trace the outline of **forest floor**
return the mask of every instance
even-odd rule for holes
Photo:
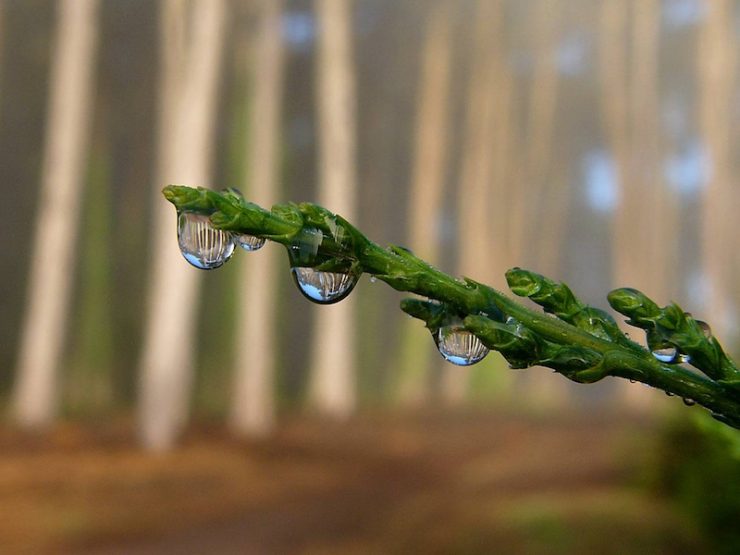
[[[64,425],[47,437],[29,438],[9,430],[0,430],[0,553],[82,553],[86,554],[253,553],[349,554],[380,553],[557,553],[580,554],[704,552],[694,529],[664,500],[639,486],[657,431],[650,422],[605,416],[577,415],[542,418],[483,413],[453,415],[366,415],[341,424],[306,418],[285,423],[274,437],[260,442],[236,442],[219,428],[197,428],[176,451],[158,456],[138,450],[129,427]]]

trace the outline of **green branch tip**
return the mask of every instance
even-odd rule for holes
[[[567,285],[518,267],[505,272],[510,291],[539,305],[544,312],[528,308],[493,288],[470,279],[450,277],[401,246],[381,247],[370,240],[349,222],[315,203],[278,204],[268,210],[248,201],[235,189],[217,191],[169,184],[162,193],[178,212],[178,239],[185,258],[200,269],[217,268],[231,256],[237,243],[246,250],[255,250],[268,240],[285,246],[296,283],[306,297],[323,305],[339,301],[349,294],[362,273],[369,274],[400,291],[422,296],[401,301],[401,310],[426,324],[443,356],[456,364],[469,365],[481,360],[491,349],[500,352],[514,369],[545,366],[577,383],[592,383],[609,376],[638,381],[684,399],[688,405],[698,404],[708,408],[716,419],[740,429],[740,370],[724,350],[706,323],[695,319],[674,303],[661,308],[644,293],[627,287],[611,291],[607,298],[613,310],[627,317],[627,323],[644,331],[647,347],[627,338],[611,315],[578,299]]]

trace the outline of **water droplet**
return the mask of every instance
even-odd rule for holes
[[[679,355],[678,351],[675,347],[671,346],[666,347],[658,348],[652,350],[652,355],[659,361],[665,363],[676,363],[679,359]]]
[[[633,384],[636,383],[636,380],[632,379],[629,379],[629,382]]]
[[[670,397],[674,396],[674,393],[667,391],[665,392],[666,396]]]
[[[696,403],[697,402],[692,399],[688,398],[683,398],[682,400],[685,405],[688,406],[694,406]]]
[[[265,244],[265,240],[266,239],[247,234],[241,234],[236,236],[236,241],[239,246],[243,249],[248,252],[252,252],[260,249]]]
[[[713,336],[711,328],[706,322],[700,320],[696,320],[696,322],[702,331],[704,335],[708,340]]]
[[[178,241],[182,255],[192,265],[200,269],[208,270],[220,267],[232,256],[235,246],[232,234],[226,231],[216,229],[212,225],[207,215],[188,212],[181,212],[178,216]]]
[[[689,355],[682,353],[680,353],[678,357],[678,362],[683,363],[688,363],[691,361],[691,357]]]
[[[454,364],[462,366],[468,366],[476,363],[483,359],[489,352],[489,349],[473,334],[458,324],[441,327],[434,335],[435,342],[441,355],[448,361]]]
[[[370,277],[370,282],[372,283],[376,283],[377,279],[377,277],[373,275],[373,276]]]
[[[320,271],[307,267],[294,267],[290,270],[299,289],[304,296],[310,300],[319,304],[330,304],[335,303],[345,298],[352,291],[358,280],[358,276],[348,273],[330,272]]]

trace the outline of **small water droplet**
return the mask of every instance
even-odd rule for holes
[[[319,304],[331,304],[342,300],[352,291],[358,280],[358,276],[346,273],[318,271],[312,268],[306,267],[294,267],[290,270],[299,289],[304,296],[310,300]]]
[[[697,402],[692,399],[688,398],[683,398],[682,400],[685,405],[688,406],[694,406],[696,403]]]
[[[373,275],[373,276],[370,277],[370,282],[372,283],[376,283],[377,279],[377,277]]]
[[[679,357],[678,351],[675,347],[671,346],[659,348],[652,350],[652,355],[659,361],[665,363],[674,363],[678,361]]]
[[[243,249],[248,252],[252,252],[258,250],[263,247],[266,239],[247,234],[241,234],[236,236],[236,241],[239,246]]]
[[[678,357],[678,362],[683,363],[688,363],[691,361],[691,357],[689,355],[682,353],[680,353]]]
[[[703,333],[706,338],[709,339],[713,336],[711,328],[705,321],[697,320],[696,321]]]
[[[636,380],[632,379],[629,379],[629,382],[633,384],[636,383]]]
[[[667,391],[665,392],[666,396],[670,397],[674,396],[674,393]]]
[[[441,327],[434,335],[435,342],[441,355],[448,361],[454,364],[462,366],[468,366],[476,363],[483,359],[490,351],[480,340],[477,336],[466,330],[461,325],[455,324]]]
[[[212,225],[207,215],[188,212],[181,212],[178,216],[178,242],[182,254],[189,263],[199,269],[210,270],[220,267],[232,256],[235,246],[232,234],[226,231],[216,229]]]

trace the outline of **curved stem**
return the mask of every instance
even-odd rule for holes
[[[542,305],[549,314],[529,309],[495,289],[472,280],[451,277],[418,258],[405,248],[394,246],[384,248],[371,241],[344,219],[314,204],[277,205],[268,211],[229,191],[221,192],[169,185],[162,193],[180,211],[192,211],[210,215],[213,225],[220,229],[263,237],[293,249],[308,234],[320,234],[320,240],[315,253],[304,264],[328,271],[353,270],[373,275],[397,290],[415,293],[438,302],[412,301],[401,305],[406,312],[425,321],[428,327],[439,326],[440,310],[452,312],[465,318],[465,327],[490,348],[500,351],[513,367],[548,366],[572,380],[582,383],[591,383],[610,376],[641,382],[709,408],[717,419],[740,428],[740,381],[736,366],[724,353],[715,339],[702,340],[690,334],[699,330],[689,315],[676,316],[676,304],[661,310],[644,296],[639,298],[641,305],[635,309],[635,290],[618,290],[610,293],[610,301],[617,310],[632,317],[630,322],[652,332],[659,330],[680,349],[683,341],[696,352],[698,341],[705,350],[716,344],[717,368],[707,368],[706,356],[699,365],[703,375],[677,364],[662,364],[644,347],[624,337],[610,315],[579,302],[566,286],[525,270],[513,269],[506,274],[513,291]]]

